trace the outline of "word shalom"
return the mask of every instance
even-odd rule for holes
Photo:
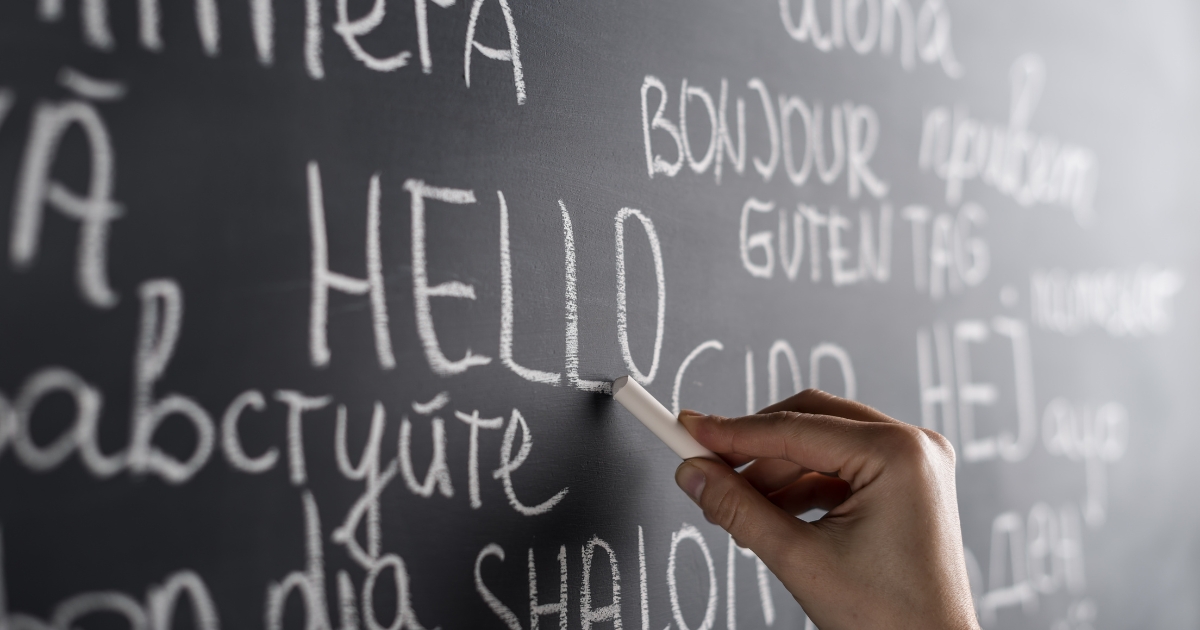
[[[847,101],[830,105],[827,112],[823,103],[806,101],[799,96],[780,94],[776,102],[760,78],[750,78],[746,88],[757,94],[765,127],[767,152],[753,155],[751,164],[765,182],[769,182],[781,165],[790,182],[800,188],[813,178],[832,186],[841,179],[845,181],[850,199],[858,199],[863,189],[877,199],[887,195],[888,185],[872,171],[870,161],[874,156],[880,136],[880,119],[872,107]],[[682,78],[678,99],[678,118],[673,121],[667,113],[671,93],[660,78],[647,74],[641,87],[642,127],[648,176],[652,178],[657,174],[675,178],[686,164],[695,174],[703,174],[712,168],[716,183],[720,184],[725,162],[740,176],[745,172],[747,161],[746,105],[743,96],[735,99],[735,132],[731,131],[728,113],[729,99],[728,81],[722,78],[716,102],[708,89]],[[698,143],[689,129],[696,127],[688,108],[701,107],[708,136]],[[669,160],[654,145],[655,137],[670,137],[667,153],[674,157]],[[651,116],[651,90],[657,93],[657,103]],[[827,153],[825,139],[828,134],[830,146]]]
[[[953,53],[951,41],[951,19],[948,9],[942,0],[926,0],[915,13],[908,0],[831,0],[828,4],[828,27],[823,27],[816,0],[803,0],[797,16],[795,8],[801,4],[800,0],[780,0],[780,16],[784,27],[790,37],[797,42],[809,43],[818,51],[826,53],[847,48],[862,56],[870,55],[877,47],[883,56],[890,57],[896,48],[897,31],[899,31],[899,51],[902,67],[909,71],[913,70],[916,59],[927,64],[938,64],[949,78],[960,78],[964,69]]]
[[[624,628],[622,574],[617,552],[612,545],[596,534],[579,548],[579,555],[569,554],[567,545],[560,545],[554,560],[548,561],[530,546],[526,554],[508,553],[497,543],[488,544],[477,554],[474,565],[474,580],[477,593],[507,630],[533,630],[551,625],[543,617],[555,617],[560,630],[574,625],[568,617],[573,609],[578,609],[580,628],[590,630],[600,623],[618,630]],[[671,534],[665,580],[673,620],[679,629],[711,630],[715,626],[720,600],[721,583],[713,553],[702,532],[694,526],[685,523]],[[740,560],[752,561],[763,621],[770,628],[777,617],[768,568],[752,551],[737,547],[732,538],[728,538],[724,579],[726,618],[723,623],[728,630],[737,630],[737,566]],[[658,579],[652,591],[647,564],[646,537],[641,525],[637,529],[637,596],[641,630],[650,630],[650,593],[662,594]],[[678,574],[705,576],[707,587],[702,605],[689,605],[681,596]],[[519,603],[506,602],[491,589],[498,584],[510,584],[528,577],[528,599]],[[578,592],[578,606],[572,605],[569,586],[569,555],[579,559],[581,588]],[[611,598],[605,602],[595,601],[593,590],[594,578],[605,575],[604,585],[597,589]],[[703,562],[688,562],[679,556],[680,549],[690,549],[693,554],[698,551]],[[489,584],[484,570],[489,574],[505,572],[506,578]],[[557,588],[540,592],[539,585],[552,584],[557,576]],[[688,626],[688,618],[702,620],[696,625]],[[630,567],[626,564],[625,575],[630,575]]]
[[[1017,58],[1010,71],[1012,95],[1008,125],[988,123],[971,118],[964,110],[951,111],[949,107],[937,107],[925,113],[918,164],[923,171],[931,171],[946,182],[946,201],[953,206],[961,201],[964,182],[977,178],[1024,206],[1039,204],[1057,205],[1070,209],[1079,224],[1085,225],[1093,218],[1093,205],[1098,177],[1098,160],[1090,149],[1031,133],[1028,127],[1040,99],[1045,82],[1045,65],[1035,54]]]
[[[395,33],[394,25],[386,22],[388,6],[387,0],[375,0],[365,13],[351,16],[350,0],[336,0],[336,19],[331,28],[342,41],[350,55],[368,69],[379,72],[391,72],[410,66],[412,50],[400,49],[384,54],[369,53],[362,40],[379,37],[382,32]],[[497,19],[502,19],[508,39],[508,48],[496,48],[478,41],[476,31],[487,0],[471,0],[464,40],[462,74],[466,87],[471,87],[473,57],[480,56],[511,64],[517,103],[524,104],[526,93],[516,23],[508,0],[495,0],[496,7],[488,11]],[[316,81],[325,78],[322,12],[322,0],[304,0],[303,58],[308,75]],[[92,48],[106,52],[113,52],[118,45],[109,19],[108,0],[81,0],[79,4],[83,41]],[[267,68],[274,64],[276,51],[275,31],[276,15],[273,0],[249,0],[251,32],[259,63]],[[195,25],[204,54],[213,58],[220,56],[221,32],[217,0],[195,0]],[[160,0],[140,0],[137,5],[139,43],[147,52],[162,53],[165,47],[162,32],[162,11]],[[429,1],[416,0],[414,18],[419,60],[423,74],[432,74],[433,59],[429,44]],[[44,22],[58,22],[64,19],[66,0],[38,0],[38,18]],[[432,0],[433,4],[445,10],[455,6],[457,0]],[[299,7],[302,3],[293,3],[282,3],[289,7]],[[183,3],[168,3],[172,10]],[[354,3],[357,8],[365,3]]]

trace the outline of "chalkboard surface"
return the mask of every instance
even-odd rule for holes
[[[704,519],[671,480],[677,459],[604,393],[608,380],[631,373],[667,405],[736,416],[809,386],[854,398],[948,435],[958,450],[959,506],[977,610],[985,628],[1200,628],[1200,503],[1196,499],[1200,364],[1196,198],[1200,198],[1200,14],[1191,2],[892,0],[529,2],[522,0],[140,0],[21,0],[0,5],[0,628],[177,628],[698,630],[806,627],[804,612],[755,558]]]

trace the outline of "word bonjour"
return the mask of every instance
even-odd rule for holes
[[[869,106],[848,101],[828,106],[830,154],[825,151],[825,106],[818,102],[809,103],[799,96],[779,94],[777,103],[773,101],[765,83],[759,77],[747,81],[747,88],[757,93],[760,101],[770,149],[765,162],[758,154],[751,159],[752,165],[766,183],[770,181],[781,163],[788,179],[796,187],[802,187],[814,176],[826,185],[833,185],[844,175],[850,199],[857,199],[865,188],[875,199],[887,195],[888,184],[876,175],[870,165],[880,138],[879,114]],[[682,78],[679,96],[679,114],[677,122],[664,115],[670,99],[666,85],[656,76],[646,74],[641,89],[642,130],[648,174],[651,179],[657,174],[676,177],[685,163],[695,174],[704,174],[711,166],[716,183],[720,184],[725,161],[729,161],[736,175],[744,174],[747,162],[746,100],[739,96],[736,100],[736,141],[732,137],[728,116],[728,81],[722,77],[718,101],[714,104],[711,92]],[[689,129],[690,121],[688,109],[693,98],[703,105],[707,118],[708,137],[702,157],[698,158]],[[672,140],[675,158],[670,162],[653,147],[654,132],[665,132]],[[657,105],[650,115],[650,90],[658,93]],[[802,147],[795,139],[795,133],[803,133]],[[797,157],[800,147],[804,153]]]

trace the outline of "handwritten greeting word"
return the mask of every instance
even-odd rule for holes
[[[966,287],[979,286],[987,277],[990,266],[990,252],[987,242],[972,232],[987,222],[987,212],[975,202],[963,203],[956,214],[942,213],[934,214],[926,206],[912,205],[902,210],[902,217],[911,223],[914,278],[915,287],[918,293],[928,293],[932,300],[939,300],[949,293],[959,293]]]
[[[893,210],[886,202],[880,207],[877,222],[874,213],[864,209],[858,213],[857,264],[852,264],[853,254],[848,244],[856,240],[851,234],[854,224],[834,206],[825,214],[806,204],[798,204],[796,209],[777,208],[775,202],[750,198],[743,204],[739,226],[739,251],[743,267],[753,277],[767,279],[773,278],[777,261],[779,269],[790,282],[798,279],[803,262],[807,242],[810,281],[814,283],[822,282],[824,268],[828,265],[830,281],[836,287],[850,286],[871,280],[884,284],[890,280],[893,222]],[[751,221],[758,216],[778,214],[778,231],[763,230],[751,233]]]
[[[954,207],[961,201],[964,182],[977,178],[1025,206],[1037,204],[1055,204],[1070,209],[1079,225],[1085,225],[1093,219],[1093,205],[1098,179],[1098,160],[1091,150],[1030,132],[1028,128],[1045,84],[1045,64],[1036,54],[1019,57],[1010,69],[1012,96],[1008,125],[986,123],[970,118],[964,110],[939,107],[928,111],[924,118],[918,164],[923,171],[931,171],[946,182],[945,200]]]
[[[1077,508],[1070,503],[1057,510],[1044,503],[1036,503],[1031,508],[1025,520],[1016,512],[1005,512],[996,517],[992,522],[987,589],[979,598],[976,606],[984,626],[996,625],[998,611],[1019,605],[1026,614],[1036,611],[1039,595],[1052,595],[1064,587],[1073,593],[1081,593],[1086,586],[1081,525]]]
[[[1090,329],[1098,329],[1114,337],[1139,337],[1164,334],[1171,330],[1173,323],[1173,300],[1184,284],[1184,276],[1177,270],[1144,265],[1132,270],[1105,269],[1072,273],[1062,269],[1033,271],[1030,278],[1032,322],[1040,328],[1068,335],[1078,334]]]
[[[971,319],[955,322],[952,336],[947,326],[939,323],[930,328],[921,328],[917,334],[917,353],[923,426],[943,433],[961,455],[961,462],[972,463],[999,459],[1015,463],[1026,458],[1035,444],[1037,433],[1032,356],[1027,325],[1020,320],[1004,317],[995,317],[990,327],[983,320]],[[1016,405],[1015,431],[1005,430],[988,437],[976,436],[975,409],[996,405],[1000,392],[994,383],[975,381],[972,375],[971,346],[989,342],[991,332],[1008,339],[1011,349],[1014,384],[1012,395]],[[939,408],[941,412],[940,428],[937,420]]]
[[[1106,522],[1108,501],[1106,465],[1121,460],[1128,445],[1130,424],[1126,408],[1121,403],[1109,402],[1098,406],[1074,404],[1063,398],[1056,398],[1046,405],[1043,415],[1043,435],[1045,448],[1049,454],[1085,463],[1087,490],[1082,506],[1085,520],[1090,527],[1097,528]]]
[[[916,14],[908,0],[831,0],[829,4],[829,23],[827,32],[823,32],[815,0],[804,0],[798,17],[794,16],[792,0],[780,0],[780,18],[789,36],[796,41],[809,43],[819,52],[826,53],[848,47],[861,56],[868,55],[878,46],[881,55],[890,58],[895,48],[899,28],[899,50],[902,67],[909,71],[913,70],[916,58],[927,64],[938,63],[949,78],[960,78],[964,71],[952,50],[950,13],[943,0],[925,0]]]
[[[878,115],[872,107],[847,101],[828,105],[828,134],[830,149],[826,153],[826,108],[821,102],[809,102],[798,96],[780,94],[776,104],[762,79],[751,78],[746,86],[758,94],[770,149],[765,162],[759,154],[752,158],[753,166],[765,181],[770,181],[782,161],[786,175],[794,187],[802,187],[813,177],[830,186],[844,176],[850,199],[857,199],[863,189],[876,198],[887,195],[888,184],[876,175],[870,164],[878,145],[881,129]],[[717,103],[707,89],[683,79],[679,90],[679,115],[675,121],[664,114],[671,98],[666,86],[658,77],[647,74],[641,87],[642,129],[648,175],[678,176],[685,162],[695,174],[703,174],[712,166],[716,183],[720,183],[724,160],[729,160],[735,173],[742,175],[747,161],[746,147],[745,102],[740,96],[736,99],[737,139],[733,140],[728,119],[728,82],[723,77]],[[688,127],[696,128],[687,111],[693,99],[702,105],[707,117],[708,138],[697,145]],[[653,138],[663,133],[671,137],[667,155],[675,155],[670,162],[653,145]],[[657,103],[651,116],[651,91],[657,92]],[[803,134],[803,140],[797,141],[797,134]],[[705,147],[702,155],[695,149]]]
[[[481,599],[508,630],[535,630],[544,625],[546,617],[555,617],[559,628],[568,627],[571,595],[568,588],[569,570],[567,545],[559,545],[551,560],[529,547],[523,563],[517,562],[528,578],[528,605],[513,606],[501,600],[485,580],[485,565],[490,576],[504,569],[509,555],[501,545],[491,542],[476,555],[474,566],[475,588]],[[676,625],[682,630],[710,630],[715,626],[721,586],[713,553],[705,536],[697,527],[685,523],[671,534],[668,547],[665,579],[670,611]],[[625,628],[622,617],[622,574],[618,551],[598,535],[594,535],[578,548],[581,561],[581,573],[578,609],[581,629],[589,630],[599,623],[611,622],[614,628]],[[753,559],[756,568],[754,575],[763,617],[768,626],[774,623],[776,613],[770,577],[764,564],[750,550],[740,549],[729,537],[725,576],[728,630],[736,630],[736,564],[739,558]],[[693,563],[698,557],[703,567],[699,574],[706,578],[700,604],[689,610],[680,594],[680,556],[688,552]],[[650,585],[644,529],[638,525],[638,600],[642,630],[650,630]],[[610,581],[611,600],[601,605],[594,602],[592,585],[597,569]],[[546,572],[555,588],[545,595],[540,586],[546,584]],[[688,625],[687,618],[700,619],[695,626]]]
[[[776,339],[768,350],[767,369],[768,399],[774,402],[804,389],[800,363],[794,347],[785,339]],[[850,355],[842,346],[827,341],[812,346],[808,357],[809,387],[816,389],[823,387],[832,390],[827,383],[823,385],[821,377],[822,367],[832,364],[838,370],[843,388],[839,393],[842,397],[853,400],[857,393],[857,379]],[[719,352],[724,351],[724,344],[718,340],[708,340],[695,347],[682,362],[675,376],[672,398],[672,410],[677,414],[681,408],[680,400],[685,374],[700,357],[708,351]],[[747,346],[745,356],[746,410],[748,414],[757,412],[757,387],[755,357],[753,349]],[[781,381],[781,361],[787,369],[790,382]]]
[[[350,16],[350,0],[336,0],[337,21],[331,26],[353,58],[372,71],[392,72],[409,66],[412,56],[411,50],[391,51],[381,54],[369,51],[362,41],[381,29],[386,31],[388,0],[373,0],[369,10],[359,16]],[[517,105],[524,104],[527,95],[514,15],[508,0],[496,0],[508,40],[508,48],[497,48],[479,41],[476,34],[485,0],[472,0],[465,33],[462,77],[466,87],[471,88],[473,58],[479,56],[511,64]],[[322,22],[322,0],[305,0],[303,53],[306,71],[311,79],[320,80],[325,78],[324,26]],[[83,42],[92,48],[106,52],[114,52],[118,46],[109,19],[108,0],[79,0]],[[271,0],[249,0],[251,32],[258,61],[264,67],[273,66],[275,59],[276,3]],[[194,0],[194,18],[202,49],[206,56],[215,58],[220,55],[221,30],[217,0]],[[162,10],[160,0],[142,0],[137,3],[139,45],[148,52],[161,53],[165,47],[162,32]],[[424,74],[432,74],[433,60],[430,48],[429,2],[446,9],[454,6],[457,0],[415,0],[415,26],[421,70]],[[38,18],[45,22],[59,22],[65,17],[66,0],[38,0]],[[281,3],[290,8],[301,6],[299,2]]]
[[[623,207],[615,212],[613,227],[617,322],[616,335],[626,369],[642,384],[650,384],[658,373],[665,330],[666,286],[661,244],[653,221],[645,211]],[[372,176],[367,187],[367,232],[365,238],[366,277],[355,277],[330,270],[323,186],[319,164],[313,160],[307,167],[312,271],[309,328],[309,355],[313,367],[325,367],[332,359],[327,336],[330,291],[368,297],[377,358],[382,369],[395,368],[387,302],[384,294],[379,231],[379,206],[382,188],[378,175]],[[476,286],[453,280],[431,284],[428,257],[427,213],[443,212],[459,206],[476,212],[483,204],[471,189],[437,187],[412,178],[403,184],[410,197],[412,276],[417,332],[428,364],[435,375],[450,376],[492,363],[492,357],[467,349],[461,357],[453,360],[445,355],[435,325],[432,307],[433,298],[476,300]],[[578,298],[574,227],[566,204],[559,200],[563,232],[565,325],[565,363],[563,373],[520,366],[515,357],[513,329],[517,304],[513,297],[513,267],[508,203],[503,191],[497,191],[497,208],[501,219],[499,263],[501,274],[501,293],[499,353],[502,364],[524,379],[541,384],[556,385],[565,384],[584,391],[603,392],[611,386],[607,381],[580,378]],[[646,370],[639,369],[629,342],[628,317],[631,308],[626,289],[626,242],[643,236],[650,246],[657,291],[654,302],[655,340]]]

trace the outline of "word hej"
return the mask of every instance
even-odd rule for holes
[[[353,58],[372,71],[391,72],[410,66],[412,50],[397,50],[384,57],[368,51],[360,41],[371,36],[378,29],[390,29],[385,23],[389,3],[385,0],[373,0],[369,10],[359,16],[350,16],[349,0],[329,0],[336,3],[337,18],[331,28],[340,38]],[[517,25],[508,0],[494,0],[500,10],[508,40],[508,48],[496,48],[476,40],[477,26],[487,0],[471,0],[464,40],[462,75],[466,88],[471,86],[473,56],[479,54],[489,59],[510,63],[517,103],[522,105],[527,97],[520,53]],[[314,80],[325,79],[324,48],[325,27],[322,23],[322,0],[303,0],[305,22],[302,51],[306,72]],[[109,19],[109,0],[78,0],[83,41],[98,51],[113,52],[118,46]],[[275,0],[247,0],[251,30],[258,61],[264,67],[272,67],[276,58],[275,23]],[[145,50],[154,53],[163,53],[166,47],[162,36],[161,0],[142,0],[137,3],[138,44]],[[194,0],[195,25],[204,53],[210,57],[220,56],[221,30],[217,0]],[[421,72],[431,75],[434,62],[430,48],[430,21],[429,2],[445,10],[453,7],[457,0],[415,0],[415,26]],[[37,0],[37,15],[44,22],[60,22],[70,0]],[[299,2],[285,4],[300,6]]]

